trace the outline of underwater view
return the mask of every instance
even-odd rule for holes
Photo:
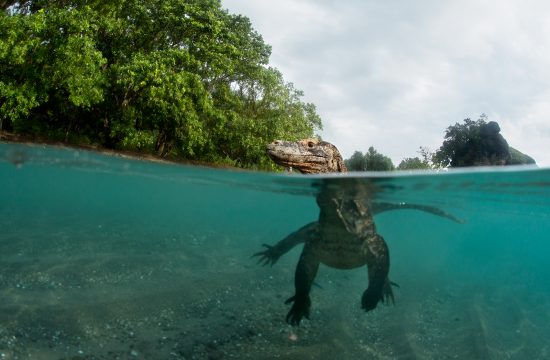
[[[351,173],[343,175],[316,175],[278,174],[178,165],[53,146],[0,143],[0,359],[548,359],[550,353],[550,168],[491,167],[456,171],[398,173]],[[294,273],[303,247],[300,243],[271,266],[263,266],[261,257],[253,256],[319,217],[318,192],[324,185],[345,192],[351,183],[365,187],[365,201],[392,204],[415,204],[417,209],[395,209],[374,214],[375,229],[386,241],[391,257],[390,279],[399,285],[392,288],[396,304],[380,304],[369,313],[361,309],[361,297],[368,284],[367,266],[344,270],[321,265],[311,291],[311,315],[293,327],[284,320],[291,306],[284,302],[294,294]]]

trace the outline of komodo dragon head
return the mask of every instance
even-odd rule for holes
[[[333,144],[315,139],[305,139],[297,141],[285,141],[277,140],[267,146],[267,152],[271,159],[279,165],[296,169],[302,173],[307,174],[327,173],[338,172],[348,172],[343,160],[339,151]]]

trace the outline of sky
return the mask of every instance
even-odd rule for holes
[[[371,146],[381,153],[390,157],[396,166],[404,158],[417,156],[420,145],[435,151],[441,146],[446,128],[466,118],[477,120],[481,114],[486,114],[489,121],[498,121],[501,133],[511,146],[533,157],[540,166],[550,167],[550,20],[550,2],[543,0],[385,0],[222,0],[222,6],[231,13],[244,15],[250,19],[254,28],[273,49],[269,64],[279,69],[287,82],[291,82],[306,94],[302,100],[315,104],[324,126],[320,134],[324,140],[334,143],[347,159],[357,150],[364,152]]]

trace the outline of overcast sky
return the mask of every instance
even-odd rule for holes
[[[334,143],[347,159],[356,150],[365,152],[370,145],[391,158],[396,166],[403,158],[418,156],[417,151],[421,145],[434,150],[441,145],[446,127],[467,118],[477,120],[482,113],[500,124],[502,134],[511,146],[534,157],[540,166],[550,166],[550,2],[543,0],[461,0],[457,1],[421,0],[222,0],[222,5],[231,12],[248,16],[255,28],[272,47],[271,64],[282,72],[286,80],[305,92],[304,100],[315,104],[324,123],[323,139]]]

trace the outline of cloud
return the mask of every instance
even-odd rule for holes
[[[446,127],[469,117],[475,119],[482,113],[488,114],[490,120],[498,121],[510,145],[533,156],[541,165],[550,166],[550,154],[542,150],[550,147],[550,107],[547,103],[550,95],[550,24],[544,15],[550,12],[550,3],[535,1],[504,0],[500,1],[469,0],[455,1],[403,1],[349,0],[344,2],[332,0],[226,0],[222,3],[232,11],[248,16],[257,30],[273,48],[271,63],[282,71],[286,79],[305,91],[305,100],[316,104],[325,126],[322,137],[335,143],[348,158],[355,150],[365,151],[371,145],[398,163],[402,158],[415,156],[420,145],[436,149],[441,145]]]

